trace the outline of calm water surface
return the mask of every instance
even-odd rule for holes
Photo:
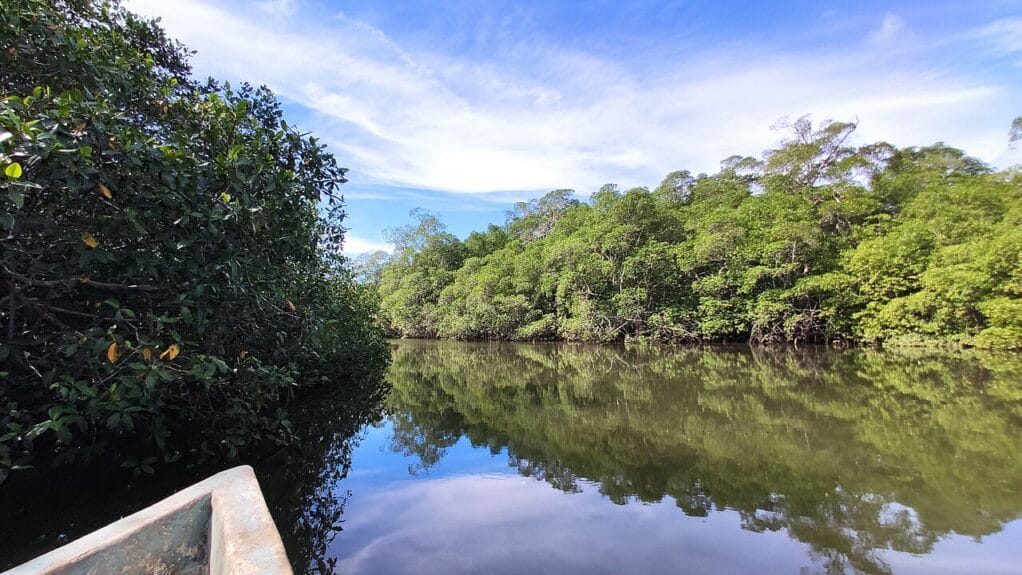
[[[256,462],[269,504],[299,572],[322,573],[1022,573],[1022,359],[1018,355],[808,350],[766,352],[743,347],[664,351],[565,345],[469,344],[412,341],[395,343],[387,399],[354,418],[328,402],[315,402],[299,420],[305,432],[302,448]],[[50,511],[45,502],[5,503],[0,488],[0,509],[37,517],[26,533],[0,518],[0,556],[14,548],[43,547],[79,533],[52,524],[110,520],[109,514],[146,504],[161,489],[146,485],[91,496],[99,501]]]
[[[1018,357],[860,351],[753,352],[746,348],[637,353],[608,347],[407,342],[395,345],[387,420],[365,432],[344,485],[353,492],[345,512],[344,532],[330,546],[343,572],[532,573],[1022,573],[1022,364]]]

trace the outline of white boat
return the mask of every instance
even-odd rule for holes
[[[0,575],[279,575],[292,574],[279,534],[270,515],[252,468],[241,466],[217,474],[144,509],[8,571]]]

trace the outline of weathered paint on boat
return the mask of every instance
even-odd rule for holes
[[[151,506],[0,575],[199,575],[279,575],[292,574],[279,534],[270,515],[251,466],[241,466],[220,473],[181,491]]]

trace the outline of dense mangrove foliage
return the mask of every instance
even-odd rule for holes
[[[337,192],[346,172],[316,139],[301,134],[284,120],[280,104],[268,90],[191,79],[186,48],[167,38],[157,24],[134,16],[112,0],[0,0],[0,267],[0,377],[0,478],[40,453],[57,462],[85,459],[103,451],[117,455],[124,466],[149,473],[159,460],[232,456],[251,444],[287,442],[293,435],[285,401],[302,388],[339,384],[382,370],[389,352],[373,319],[372,298],[351,279],[339,250],[344,239],[342,198]]]
[[[805,117],[786,127],[791,136],[761,158],[731,157],[715,175],[671,172],[656,189],[603,187],[584,203],[573,198],[571,190],[554,190],[540,199],[518,204],[505,223],[460,239],[446,232],[440,220],[425,212],[414,212],[414,224],[391,231],[396,252],[387,259],[372,258],[366,276],[378,284],[384,325],[396,335],[415,337],[605,342],[633,338],[669,342],[730,341],[937,344],[1022,349],[1022,174],[1016,169],[997,172],[960,150],[943,145],[898,149],[884,143],[850,146],[854,123],[825,122],[815,126]],[[1021,121],[1009,131],[1013,140],[1022,135]]]
[[[930,553],[939,540],[952,533],[981,539],[1022,515],[1022,458],[1016,446],[1020,431],[1022,362],[1014,353],[858,349],[837,353],[818,346],[803,350],[733,347],[675,350],[553,344],[484,344],[412,341],[396,346],[390,373],[394,449],[417,456],[419,469],[428,473],[463,436],[496,454],[506,450],[507,462],[520,473],[572,494],[593,484],[614,503],[671,501],[687,516],[701,517],[731,509],[741,515],[741,528],[757,532],[782,530],[811,547],[827,564],[829,572],[889,573],[882,552],[889,550],[919,555]]]
[[[348,496],[341,482],[351,469],[351,457],[361,430],[367,425],[380,422],[387,387],[382,385],[320,386],[303,394],[287,407],[295,439],[285,448],[273,450],[269,457],[262,453],[245,454],[241,460],[255,467],[261,489],[296,574],[336,574],[336,559],[329,556],[328,548],[339,531]],[[121,470],[92,466],[89,473],[67,473],[67,469],[35,469],[13,474],[5,484],[0,499],[4,521],[0,521],[0,570],[8,569],[147,506],[236,462],[218,461],[205,465],[168,467],[155,476],[126,481]]]

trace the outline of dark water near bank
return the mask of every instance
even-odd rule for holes
[[[311,400],[297,418],[303,435],[301,447],[255,462],[266,496],[298,572],[391,573],[1022,573],[1022,356],[913,351],[823,350],[754,351],[744,347],[649,352],[590,346],[398,342],[388,378],[392,388],[383,406],[373,400]],[[153,481],[60,477],[48,482],[17,482],[0,488],[0,568],[9,566],[161,497],[192,479],[186,475]]]

